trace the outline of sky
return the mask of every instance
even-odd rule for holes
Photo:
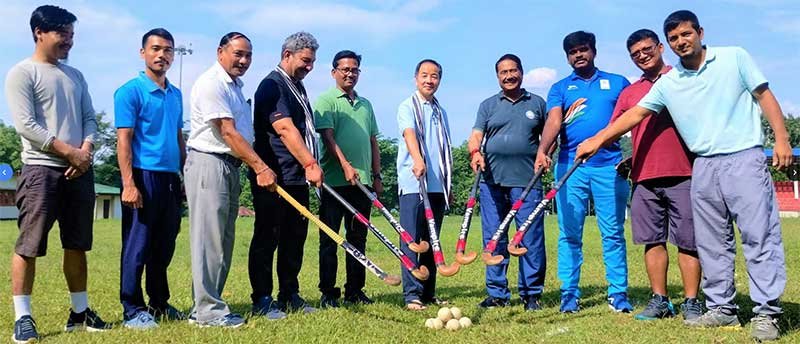
[[[82,71],[88,83],[96,111],[105,111],[113,118],[113,92],[144,68],[138,53],[142,35],[152,28],[163,27],[172,33],[178,46],[191,44],[192,54],[183,57],[181,77],[178,55],[168,74],[170,81],[182,87],[187,118],[190,89],[195,79],[216,61],[216,48],[221,37],[229,31],[238,31],[250,36],[254,47],[253,63],[243,79],[245,96],[251,99],[260,81],[278,63],[281,45],[286,36],[297,31],[307,31],[315,35],[320,45],[314,70],[304,80],[311,100],[335,84],[330,74],[332,57],[338,50],[349,49],[362,55],[362,74],[356,90],[373,103],[382,135],[398,138],[396,115],[397,106],[415,90],[413,74],[416,63],[425,58],[434,58],[443,65],[443,77],[437,96],[449,114],[453,143],[460,143],[469,136],[480,101],[500,91],[493,65],[504,53],[514,53],[522,59],[525,75],[523,87],[545,98],[550,85],[572,73],[562,49],[562,38],[572,31],[587,30],[597,35],[597,67],[635,80],[641,74],[629,58],[625,43],[629,34],[641,28],[648,28],[658,33],[663,40],[662,26],[664,18],[674,10],[689,9],[696,13],[705,31],[704,43],[710,46],[740,46],[749,51],[767,78],[785,113],[800,114],[800,0],[714,0],[698,2],[674,1],[478,1],[433,0],[283,1],[168,1],[148,2],[120,0],[90,1],[51,1],[79,17],[75,29],[75,41],[68,63]],[[4,75],[15,64],[31,55],[34,47],[29,26],[30,12],[43,3],[21,0],[4,0],[0,10],[0,32],[4,33],[0,69]],[[0,100],[0,121],[11,124],[4,95]],[[666,46],[665,56],[669,64],[677,62],[677,58]]]

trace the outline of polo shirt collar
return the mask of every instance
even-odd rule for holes
[[[239,78],[233,79],[231,77],[225,70],[218,61],[215,63],[213,68],[216,70],[217,75],[219,79],[227,83],[235,83],[240,89],[243,85],[243,81]]]
[[[665,64],[660,71],[657,79],[651,81],[654,82],[659,78],[670,71],[673,67],[669,65]],[[650,81],[652,80],[647,79],[645,75],[643,73],[639,80],[639,82],[645,81]]]
[[[336,91],[337,98],[348,96],[347,93],[337,87],[333,87]],[[359,97],[357,91],[354,90],[354,97],[357,101]]]
[[[422,104],[429,104],[432,102],[428,100],[417,90],[416,89],[415,93],[419,99],[424,103]]]
[[[579,80],[593,81],[599,77],[601,72],[596,66],[594,70],[592,77],[588,79],[588,80],[581,77],[574,71],[572,72],[570,76],[571,80],[576,80],[581,79]]]
[[[522,94],[516,101],[512,101],[512,100],[505,96],[504,92],[501,90],[498,94],[499,100],[503,100],[504,99],[512,103],[518,102],[525,99],[529,99],[531,96],[530,92],[523,88],[521,88]]]
[[[682,74],[696,74],[702,71],[706,68],[709,63],[713,62],[716,58],[716,49],[703,45],[706,50],[705,59],[701,65],[699,66],[698,70],[690,70],[685,68],[680,61],[676,66],[677,70]]]
[[[146,88],[149,93],[154,92],[158,90],[162,90],[152,79],[150,79],[144,71],[140,71],[139,74],[140,79],[143,81]],[[165,87],[163,90],[164,92],[170,92],[172,87],[173,87],[167,78],[165,81]]]

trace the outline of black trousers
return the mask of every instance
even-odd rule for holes
[[[255,217],[254,232],[250,245],[248,267],[251,286],[253,290],[251,297],[254,303],[266,296],[271,296],[273,289],[273,258],[277,248],[277,272],[279,288],[278,301],[288,301],[292,295],[299,292],[298,276],[302,265],[304,246],[308,229],[308,220],[304,217],[285,200],[281,199],[276,192],[270,192],[252,183],[253,200],[256,213]],[[305,207],[309,207],[309,196],[308,185],[299,186],[282,186],[289,194]]]
[[[355,219],[352,213],[330,194],[323,190],[320,208],[320,219],[338,234],[343,217],[346,232],[345,237],[347,241],[364,254],[366,246],[367,228]],[[320,230],[319,251],[319,257],[320,277],[319,288],[322,294],[337,298],[341,296],[340,289],[335,287],[338,266],[337,245],[333,240]],[[345,297],[353,295],[362,290],[365,284],[365,267],[349,255],[346,255],[345,263],[346,267]],[[338,193],[360,213],[369,219],[371,203],[368,197],[356,186],[332,187]]]

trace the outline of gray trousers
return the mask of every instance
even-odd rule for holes
[[[778,207],[771,176],[767,168],[765,156],[761,147],[757,147],[730,154],[696,158],[693,167],[691,194],[695,229],[695,236],[699,258],[703,271],[702,286],[708,308],[738,308],[733,302],[736,293],[734,275],[734,259],[737,252],[732,222],[736,222],[740,232],[749,280],[750,297],[755,304],[753,312],[759,314],[781,314],[779,299],[783,292],[787,281]]]
[[[208,321],[230,313],[230,309],[221,296],[230,269],[235,235],[235,222],[238,215],[239,199],[241,188],[239,177],[239,169],[231,163],[213,155],[189,150],[184,170],[190,225],[190,241],[194,305],[193,312],[198,321]]]

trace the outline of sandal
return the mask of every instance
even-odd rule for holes
[[[415,299],[408,302],[406,305],[407,310],[414,311],[421,311],[427,309],[427,305],[426,307],[420,300]]]
[[[427,304],[433,304],[438,306],[442,306],[447,305],[450,303],[448,301],[440,299],[436,297],[434,297],[424,302]]]

